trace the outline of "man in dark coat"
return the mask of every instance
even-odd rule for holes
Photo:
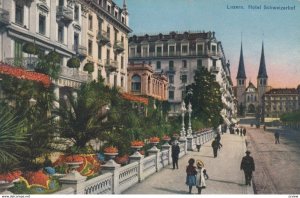
[[[219,143],[221,139],[220,133],[217,133],[216,137],[215,138]]]
[[[214,157],[215,159],[217,156],[218,148],[219,150],[222,146],[223,145],[219,142],[221,141],[218,141],[217,136],[214,141],[213,140],[211,147],[212,145]]]
[[[177,170],[178,168],[178,162],[180,150],[180,148],[178,144],[178,143],[177,139],[172,146],[172,157],[173,169],[175,169],[175,164],[176,166]]]
[[[246,128],[243,128],[243,135],[246,136]]]
[[[277,130],[274,135],[275,137],[275,144],[278,144],[276,143],[280,144],[279,139],[279,132]]]
[[[246,151],[246,156],[243,157],[241,163],[240,169],[244,171],[246,184],[247,185],[251,186],[252,172],[255,171],[255,167],[254,160],[250,155],[250,151]]]

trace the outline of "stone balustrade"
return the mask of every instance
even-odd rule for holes
[[[66,174],[65,179],[61,177],[60,181],[62,185],[62,189],[54,194],[119,194],[123,192],[132,186],[144,180],[149,176],[159,171],[168,165],[172,163],[171,154],[171,145],[166,143],[161,146],[161,150],[155,147],[148,150],[149,156],[145,157],[142,155],[136,153],[130,156],[130,163],[127,165],[122,167],[114,162],[110,161],[102,166],[101,175],[88,180],[84,177],[71,177]],[[195,132],[191,138],[183,139],[179,140],[179,144],[180,150],[179,158],[181,158],[186,154],[188,150],[193,150],[193,149],[197,143],[203,144],[209,141],[215,137],[215,133],[212,129],[204,132]],[[74,179],[74,181],[70,181],[70,177]]]

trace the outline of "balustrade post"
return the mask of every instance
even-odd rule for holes
[[[143,181],[144,180],[143,171],[143,163],[144,155],[136,155],[134,154],[129,157],[130,159],[130,163],[137,162],[138,162],[138,178],[139,182]]]
[[[59,179],[59,180],[62,185],[62,189],[65,189],[71,187],[74,189],[75,189],[75,194],[84,194],[84,190],[85,186],[83,184],[85,181],[87,177],[86,176],[82,176],[77,170],[73,170],[64,177]]]
[[[159,169],[158,165],[159,161],[159,155],[160,149],[156,149],[158,148],[154,149],[152,148],[148,150],[149,155],[155,155],[156,157],[156,161],[155,165],[156,169],[156,172],[158,172],[158,167]]]
[[[112,187],[112,193],[115,194],[120,194],[119,181],[119,170],[121,165],[114,162],[115,161],[111,159],[105,164],[102,167],[101,173],[103,174],[108,173],[112,173],[113,180]]]
[[[184,144],[184,155],[187,154],[187,149],[188,151],[187,144],[187,139],[179,139],[180,144]]]
[[[168,165],[172,163],[172,158],[171,154],[172,156],[171,149],[171,145],[167,144],[169,145],[165,144],[163,145],[162,146],[162,150],[165,151],[163,150],[168,150]]]
[[[188,136],[187,139],[186,144],[187,142],[187,150],[192,151],[193,149],[193,136]]]

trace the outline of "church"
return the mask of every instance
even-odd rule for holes
[[[250,80],[248,85],[246,81],[247,79],[245,69],[243,53],[243,47],[241,43],[240,56],[238,70],[236,78],[237,82],[235,89],[234,87],[235,92],[235,96],[237,100],[237,107],[238,115],[243,116],[247,115],[248,116],[254,116],[258,112],[262,113],[263,99],[263,95],[272,88],[268,85],[268,78],[265,61],[264,50],[264,45],[262,42],[262,48],[260,62],[259,69],[257,77],[257,85],[255,86]]]

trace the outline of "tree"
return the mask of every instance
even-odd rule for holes
[[[193,94],[191,98],[186,98],[185,101],[187,105],[190,99],[193,109],[192,116],[200,121],[204,123],[208,123],[209,126],[213,126],[215,127],[222,123],[222,118],[220,114],[223,107],[223,104],[221,98],[220,86],[215,80],[215,76],[210,73],[206,68],[202,67],[197,69],[195,73],[194,79],[194,83],[186,87],[186,91],[193,89]]]
[[[35,71],[48,75],[55,80],[57,80],[59,76],[61,69],[60,64],[61,66],[61,55],[54,51],[52,51],[47,54],[48,55],[40,54],[39,56],[39,60],[35,69]]]

